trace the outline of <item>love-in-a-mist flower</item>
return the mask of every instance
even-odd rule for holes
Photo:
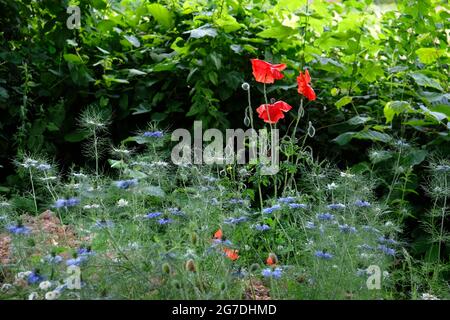
[[[256,81],[263,83],[269,84],[270,83],[274,83],[275,80],[280,80],[285,76],[280,72],[286,68],[286,64],[272,64],[268,62],[262,60],[256,59],[251,59],[252,67],[254,76]]]
[[[311,80],[308,70],[305,70],[305,73],[300,72],[299,76],[297,78],[298,89],[298,93],[303,95],[309,100],[314,100],[316,99],[316,95],[313,89],[310,84]]]

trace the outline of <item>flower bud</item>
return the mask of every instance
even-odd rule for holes
[[[193,259],[190,259],[186,262],[185,267],[185,268],[187,271],[196,272],[196,268],[195,263]]]
[[[244,82],[241,86],[243,90],[248,91],[250,89],[250,85],[246,82]]]

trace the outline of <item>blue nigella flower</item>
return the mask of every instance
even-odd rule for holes
[[[351,226],[350,226],[347,224],[343,225],[339,225],[339,228],[341,232],[346,233],[356,233],[357,231],[355,227]]]
[[[316,227],[314,223],[310,221],[306,222],[305,228],[310,229],[314,229]]]
[[[77,198],[71,198],[67,199],[57,199],[54,204],[53,207],[56,208],[70,207],[78,205],[80,202],[81,201]]]
[[[356,246],[360,249],[367,250],[373,250],[375,249],[371,246],[367,244],[364,244]]]
[[[159,217],[164,213],[160,212],[151,212],[153,213],[148,213],[147,215],[143,216],[148,219],[151,219]]]
[[[48,255],[44,257],[44,261],[45,261],[51,264],[58,264],[62,262],[63,258],[61,256],[57,255]]]
[[[335,210],[347,208],[346,207],[344,204],[340,203],[335,203],[337,204],[331,204],[327,205],[328,209]]]
[[[107,221],[103,220],[98,220],[100,221],[96,221],[96,223],[94,225],[95,228],[100,228],[98,229],[112,227],[114,226],[114,223],[112,221],[106,220]]]
[[[226,218],[224,221],[225,224],[236,224],[247,221],[248,219],[247,217],[243,216],[242,217],[236,218]]]
[[[266,224],[262,224],[264,225],[255,225],[254,228],[259,231],[265,231],[270,230],[270,227]]]
[[[302,209],[306,209],[307,207],[307,205],[306,204],[294,203],[289,203],[288,206],[292,209],[297,209],[301,208]]]
[[[281,278],[282,274],[282,269],[278,267],[272,272],[272,276],[277,279]]]
[[[17,224],[19,225],[15,225],[7,226],[6,229],[10,232],[14,234],[26,234],[30,233],[31,229],[25,226],[21,225]]]
[[[377,229],[371,226],[363,226],[363,228],[362,226],[363,230],[370,232],[379,233],[381,232]]]
[[[296,198],[294,197],[290,197],[291,196],[287,197],[284,197],[278,198],[278,202],[281,203],[287,204],[296,201]]]
[[[85,262],[86,260],[87,262],[87,256],[80,256],[75,258],[69,259],[66,261],[66,265],[68,266],[79,266]]]
[[[168,208],[167,211],[169,211],[170,214],[178,216],[182,216],[186,214],[179,209],[179,208],[174,207],[172,208]]]
[[[261,274],[265,277],[271,277],[272,274],[272,270],[270,268],[266,268],[262,270]]]
[[[46,171],[51,169],[51,166],[48,164],[43,163],[41,164],[40,164],[36,167],[37,169],[42,171]]]
[[[162,218],[158,220],[158,223],[161,225],[169,224],[169,223],[173,222],[173,220],[169,218]]]
[[[333,256],[333,255],[327,252],[321,251],[320,250],[315,252],[315,256],[322,259],[328,260],[334,257]]]
[[[322,220],[329,221],[334,219],[334,215],[329,213],[320,213],[322,214],[317,214],[317,218],[320,220]]]
[[[80,256],[87,256],[92,255],[94,254],[94,250],[93,252],[90,248],[83,247],[81,247],[77,249],[77,255]]]
[[[228,201],[231,204],[237,204],[241,205],[245,204],[245,200],[241,199],[233,198]]]
[[[28,277],[27,282],[28,280],[28,284],[37,284],[43,281],[44,279],[45,278],[37,273],[38,272],[33,271]]]
[[[393,239],[383,237],[379,237],[378,240],[379,243],[385,243],[393,245],[397,245],[399,243]]]
[[[365,201],[361,200],[356,200],[354,204],[356,205],[354,206],[363,207],[361,208],[365,207],[369,207],[371,206],[370,202]]]
[[[145,137],[150,137],[159,138],[163,137],[164,133],[161,131],[146,131],[148,132],[144,132],[143,135]]]
[[[137,185],[137,179],[132,179],[128,180],[124,180],[116,181],[115,184],[118,188],[123,189],[129,189],[127,188],[132,187],[136,185]]]
[[[387,255],[394,256],[395,256],[396,253],[394,249],[390,248],[385,245],[379,245],[378,248],[380,250]]]
[[[265,214],[269,214],[273,213],[273,212],[281,209],[281,206],[277,204],[278,205],[274,205],[271,207],[263,209],[262,213],[263,212]]]

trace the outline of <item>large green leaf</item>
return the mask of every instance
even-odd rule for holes
[[[428,77],[421,73],[417,72],[411,72],[413,73],[409,73],[409,74],[417,84],[418,85],[424,87],[430,87],[436,89],[440,91],[443,91],[443,89],[438,81],[434,79]]]
[[[342,109],[342,107],[352,102],[352,97],[348,96],[344,96],[335,103],[336,106],[338,110]]]
[[[281,26],[282,25],[279,26],[271,27],[263,31],[258,33],[257,36],[264,38],[269,38],[280,39],[285,38],[297,32],[293,29],[289,27]]]
[[[383,111],[386,119],[386,123],[391,123],[395,115],[398,115],[404,112],[409,112],[407,111],[413,110],[412,109],[409,103],[405,101],[389,101],[385,106]]]
[[[416,53],[422,63],[429,64],[430,64],[436,61],[437,59],[445,54],[445,51],[441,49],[431,48],[420,48],[416,50]]]
[[[148,10],[154,18],[163,28],[168,29],[172,27],[173,23],[173,18],[171,12],[166,8],[160,4],[154,3],[149,5],[148,6]]]

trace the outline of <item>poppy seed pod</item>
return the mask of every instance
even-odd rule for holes
[[[168,263],[164,263],[162,266],[162,271],[167,274],[171,274],[171,268],[169,264]]]
[[[250,85],[246,82],[244,82],[241,86],[243,90],[248,91],[250,89]]]
[[[278,263],[278,259],[276,255],[274,253],[270,253],[266,261],[268,265],[274,265]]]
[[[260,266],[258,263],[253,263],[250,267],[250,272],[255,273],[253,272],[259,271],[257,270],[261,267]]]
[[[196,233],[195,232],[191,234],[191,242],[194,246],[197,245],[198,239],[198,237]]]
[[[185,267],[185,268],[187,271],[196,272],[196,268],[195,263],[193,259],[190,259],[186,262]]]

